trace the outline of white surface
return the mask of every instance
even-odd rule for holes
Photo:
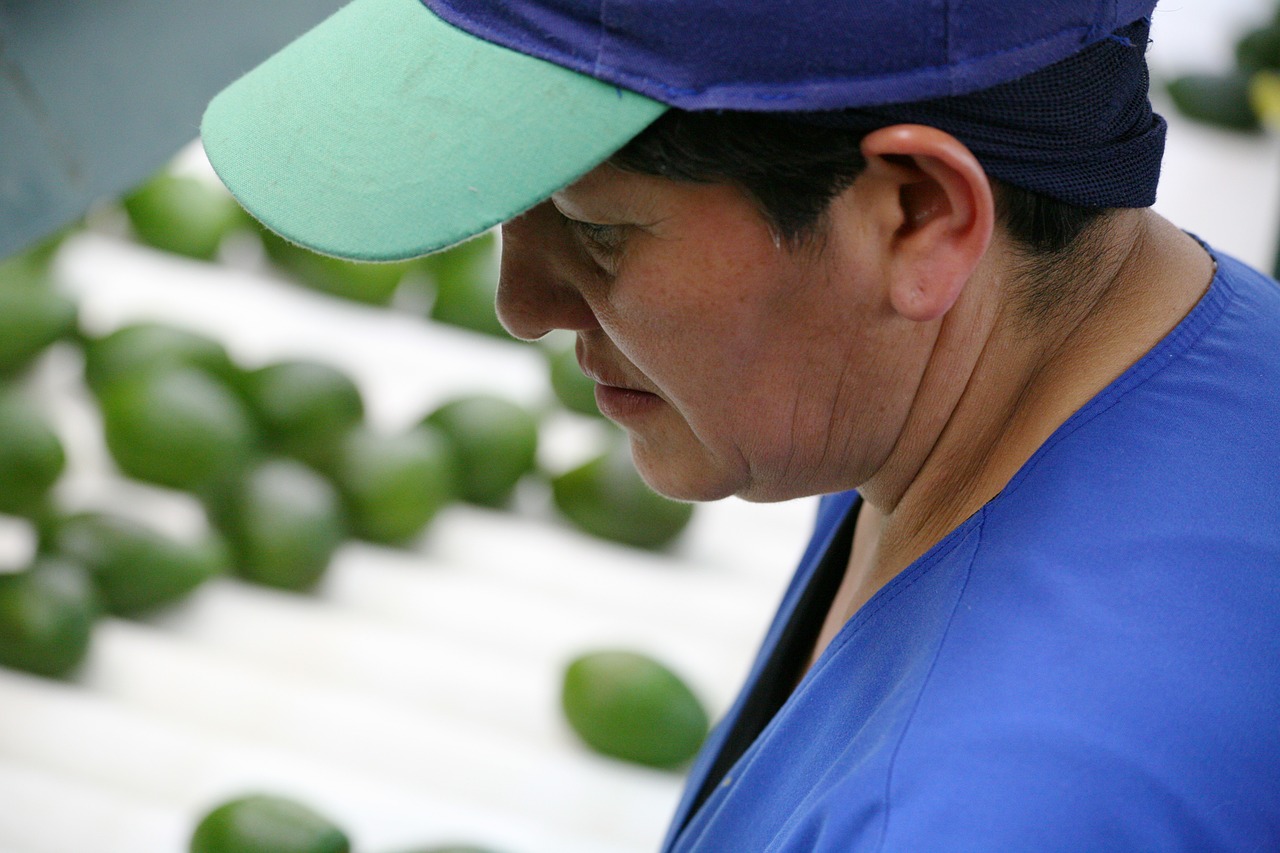
[[[628,853],[655,849],[679,790],[679,777],[596,758],[577,745],[559,718],[556,701],[560,668],[573,653],[591,647],[622,645],[649,650],[684,674],[718,714],[731,700],[804,539],[812,502],[762,507],[731,501],[703,507],[674,554],[655,556],[587,539],[556,520],[535,488],[521,495],[519,514],[452,508],[408,551],[352,543],[343,549],[321,589],[309,597],[270,592],[230,580],[210,584],[181,606],[145,622],[106,621],[98,629],[90,662],[78,679],[65,684],[0,670],[0,853],[179,853],[200,810],[246,788],[296,795],[344,824],[363,853],[455,840],[483,843],[514,853]],[[284,285],[252,264],[210,266],[162,256],[105,233],[88,233],[68,244],[60,270],[67,288],[81,299],[86,323],[99,331],[142,317],[175,321],[217,335],[246,366],[297,354],[326,358],[350,370],[366,393],[372,420],[388,429],[410,423],[447,395],[486,387],[537,405],[548,395],[541,360],[532,349],[435,326],[411,316],[345,304]],[[1189,126],[1157,99],[1172,127],[1157,209],[1224,250],[1269,269],[1277,235],[1280,155],[1275,142]],[[204,523],[197,507],[172,493],[126,484],[111,474],[71,349],[51,351],[36,380],[71,452],[72,472],[59,487],[69,503],[131,509],[183,533]],[[1159,72],[1222,66],[1237,28],[1269,14],[1269,2],[1187,0],[1164,3],[1156,16],[1151,64]],[[567,416],[554,423],[548,453],[561,461],[586,452],[596,433],[591,423]]]

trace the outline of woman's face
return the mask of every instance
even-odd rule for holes
[[[518,338],[534,339],[557,327],[577,332],[577,357],[585,373],[597,382],[597,401],[603,413],[627,430],[637,468],[654,489],[678,499],[709,500],[734,495],[753,500],[779,500],[855,487],[874,473],[892,450],[927,358],[929,342],[891,310],[883,287],[871,218],[859,214],[857,184],[836,200],[818,240],[803,248],[781,246],[758,210],[739,189],[723,184],[695,184],[624,172],[606,164],[505,226],[498,310],[503,324]]]

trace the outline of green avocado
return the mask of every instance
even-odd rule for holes
[[[662,768],[679,767],[696,753],[708,733],[709,717],[704,707],[684,681],[662,663],[646,655],[626,650],[604,650],[581,655],[570,662],[564,673],[561,696],[563,712],[572,729],[595,751],[627,761]]]
[[[85,659],[90,646],[92,628],[98,614],[98,604],[93,585],[85,568],[69,561],[42,556],[22,572],[0,574],[0,665],[48,677],[66,677]]]
[[[306,806],[289,798],[265,794],[251,794],[224,802],[205,814],[197,824],[189,844],[189,853],[350,853],[350,840],[342,829],[325,817]]]

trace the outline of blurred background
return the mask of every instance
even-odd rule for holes
[[[0,258],[0,412],[0,828],[0,853],[181,853],[210,809],[250,791],[291,798],[342,828],[362,853],[401,853],[463,843],[502,853],[634,853],[657,849],[680,790],[687,749],[730,704],[804,543],[814,503],[669,505],[638,489],[611,427],[582,404],[560,340],[529,346],[495,333],[490,303],[498,242],[493,235],[427,261],[369,268],[323,262],[263,236],[227,201],[193,137],[204,101],[224,83],[338,5],[334,2],[244,3],[29,4],[0,0]],[[1220,249],[1271,271],[1280,230],[1280,146],[1270,129],[1271,80],[1240,60],[1242,38],[1273,23],[1274,0],[1166,0],[1152,29],[1153,99],[1171,127],[1157,210]],[[592,698],[630,673],[643,661],[640,706],[612,705]],[[650,739],[622,744],[609,723],[620,714]],[[565,684],[571,662],[601,650],[629,653],[580,666]]]

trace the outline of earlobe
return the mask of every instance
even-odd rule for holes
[[[975,156],[957,139],[937,129],[918,125],[897,125],[873,132],[864,139],[862,149],[870,169],[896,187],[896,221],[883,246],[892,308],[907,319],[919,322],[934,321],[946,313],[958,299],[990,243],[994,227],[994,201],[989,180]]]

